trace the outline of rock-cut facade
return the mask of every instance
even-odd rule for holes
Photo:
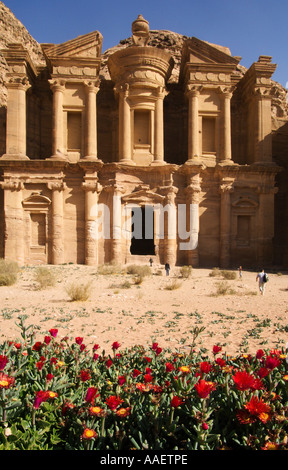
[[[194,37],[186,37],[163,31],[149,31],[149,22],[140,15],[132,24],[132,34],[130,38],[102,54],[102,34],[97,31],[77,37],[62,44],[41,44],[42,63],[37,62],[25,44],[17,41],[8,43],[1,50],[5,71],[6,104],[1,108],[0,209],[1,215],[0,238],[0,256],[24,264],[53,264],[74,263],[91,265],[147,262],[150,258],[159,264],[203,266],[220,266],[224,268],[273,266],[278,255],[284,265],[287,236],[287,221],[281,225],[280,218],[287,209],[287,196],[283,177],[288,172],[281,165],[285,159],[283,131],[286,125],[285,104],[278,87],[272,79],[276,66],[269,56],[263,55],[247,69],[239,65],[241,58],[232,56],[228,48],[215,45]]]

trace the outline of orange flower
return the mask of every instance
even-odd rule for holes
[[[121,407],[120,409],[116,411],[117,416],[122,418],[127,417],[130,413],[130,408],[126,407],[128,408]]]
[[[150,383],[137,383],[136,386],[137,389],[144,393],[145,392],[150,392],[153,387],[154,386]]]
[[[101,417],[105,416],[105,410],[102,408],[98,406],[91,406],[89,409],[89,413],[94,416]]]
[[[82,436],[83,439],[90,440],[94,438],[97,438],[97,434],[94,429],[85,428],[83,433]]]
[[[183,373],[183,374],[187,374],[191,372],[190,368],[187,366],[180,366],[179,369],[179,371]]]
[[[12,377],[9,377],[9,376],[3,373],[0,373],[0,389],[3,388],[7,389],[14,385],[15,381],[16,380]]]

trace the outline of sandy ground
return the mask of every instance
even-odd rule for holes
[[[243,277],[234,280],[226,281],[234,292],[227,295],[215,295],[218,283],[224,280],[220,277],[212,277],[210,269],[193,269],[191,277],[187,280],[180,277],[179,268],[173,269],[167,278],[162,266],[152,267],[153,275],[146,277],[141,285],[135,285],[133,281],[134,276],[125,274],[102,275],[97,272],[97,267],[73,265],[50,267],[56,273],[57,281],[55,286],[39,290],[35,277],[36,267],[31,266],[22,269],[16,284],[9,287],[0,287],[0,341],[20,339],[20,330],[16,325],[19,315],[25,315],[25,326],[34,325],[36,339],[42,340],[51,327],[59,329],[57,339],[66,336],[73,341],[78,336],[83,337],[85,345],[89,348],[97,342],[107,352],[111,351],[111,343],[118,340],[122,350],[137,344],[149,346],[156,341],[161,348],[189,351],[191,346],[195,327],[204,328],[196,339],[196,349],[205,348],[209,355],[214,344],[222,345],[223,351],[233,355],[242,352],[255,353],[259,348],[265,349],[284,347],[288,341],[288,282],[287,273],[270,273],[264,296],[260,295],[255,272],[243,271]],[[71,302],[65,287],[73,282],[84,283],[92,280],[92,290],[90,298],[85,302]],[[177,289],[166,290],[174,281],[179,284]],[[123,288],[124,281],[131,283],[131,288]]]

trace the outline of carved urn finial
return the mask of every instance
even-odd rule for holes
[[[142,15],[138,15],[138,17],[132,24],[132,35],[134,45],[139,46],[143,46],[147,45],[149,38],[149,23],[148,21],[144,19]]]

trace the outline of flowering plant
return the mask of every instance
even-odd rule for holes
[[[119,341],[111,342],[111,354],[106,354],[97,343],[88,350],[83,337],[77,337],[71,342],[66,338],[58,338],[57,328],[51,329],[42,341],[35,342],[33,334],[27,335],[28,329],[21,324],[23,342],[4,341],[0,346],[0,450],[42,450],[71,449],[154,450],[275,449],[287,449],[288,409],[288,368],[285,350],[257,351],[255,355],[227,356],[219,345],[214,346],[210,357],[194,350],[187,354],[177,351],[163,350],[156,342],[147,348],[137,346],[122,351]]]

